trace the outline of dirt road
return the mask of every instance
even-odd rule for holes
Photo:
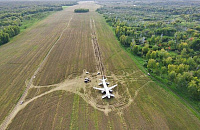
[[[71,20],[72,20],[73,16],[72,16],[66,25],[66,26],[63,30],[57,41],[56,41],[50,49],[45,57],[36,70],[32,76],[30,80],[27,85],[25,90],[21,97],[14,108],[11,112],[5,119],[1,125],[0,128],[0,130],[5,130],[9,124],[10,124],[12,120],[20,110],[26,106],[27,103],[28,105],[28,102],[25,103],[25,105],[21,105],[21,101],[22,103],[25,99],[27,95],[28,91],[33,83],[34,78],[37,76],[38,72],[42,69],[48,58],[50,54],[54,48],[55,46],[61,38],[63,34],[67,29],[70,24]]]

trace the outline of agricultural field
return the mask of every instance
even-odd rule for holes
[[[7,2],[0,1],[0,27],[1,25],[0,32],[0,46],[9,42],[11,38],[12,38],[17,35],[24,30],[38,21],[45,18],[46,17],[52,13],[56,11],[60,11],[63,10],[63,7],[71,6],[77,4],[76,2],[69,2],[71,1],[65,2],[55,2],[51,1],[46,2],[42,1],[26,1],[22,2],[18,1],[14,2],[13,0],[12,2],[6,1]]]
[[[60,11],[59,13],[52,15],[41,22],[28,29],[17,36],[10,42],[0,47],[0,80],[1,88],[0,95],[1,93],[0,102],[5,105],[0,105],[0,122],[2,122],[5,117],[18,101],[24,90],[26,85],[25,82],[30,79],[34,72],[37,68],[40,62],[42,61],[49,50],[59,37],[63,29],[66,25],[70,19],[71,14],[64,14]],[[61,19],[60,17],[64,17],[62,16],[65,15],[66,18]]]
[[[179,99],[159,86],[140,70],[125,51],[123,50],[114,34],[112,29],[106,22],[102,15],[98,14],[95,9],[101,7],[93,2],[79,2],[79,4],[67,8],[48,17],[34,26],[19,35],[10,42],[0,47],[0,75],[1,92],[0,103],[5,105],[0,106],[0,117],[1,124],[0,129],[80,129],[198,129],[200,126],[200,121]],[[107,76],[109,82],[113,85],[117,83],[118,85],[114,90],[115,98],[101,100],[102,94],[92,88],[98,84],[101,75],[95,75],[98,71]],[[90,10],[86,13],[73,13],[76,8],[85,8]],[[87,84],[83,82],[85,77],[89,77],[92,81]],[[88,74],[84,73],[87,71],[91,72]],[[18,104],[23,100],[23,104]]]

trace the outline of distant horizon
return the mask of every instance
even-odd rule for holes
[[[10,1],[83,1],[81,0],[0,0],[1,1],[5,1],[3,2]],[[89,1],[91,0],[86,0]]]
[[[5,1],[3,2],[10,1],[130,1],[128,0],[0,0],[1,1]],[[200,0],[130,0],[133,1],[149,1],[154,2],[152,1],[159,2],[174,1],[178,1],[182,2],[191,1],[189,2],[196,1],[200,1]]]

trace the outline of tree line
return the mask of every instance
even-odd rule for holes
[[[0,33],[0,45],[4,44],[8,42],[9,42],[10,38],[11,38],[19,34],[20,32],[20,28],[18,26],[14,25],[15,26],[8,26],[3,28]]]
[[[172,6],[166,6],[164,1],[163,3],[152,4],[145,4],[137,6],[123,5],[120,6],[119,4],[105,6],[96,10],[100,13],[105,17],[107,23],[112,26],[118,39],[123,46],[130,50],[133,54],[143,58],[144,65],[150,73],[160,80],[170,85],[172,84],[176,84],[176,90],[184,92],[187,91],[187,94],[195,100],[200,101],[200,35],[199,16],[200,2],[197,2],[197,4],[193,5],[189,2],[188,6],[185,2],[177,4],[167,3],[167,4]],[[178,9],[172,8],[178,6]]]
[[[80,9],[75,9],[74,12],[77,13],[84,13],[89,12],[89,9],[79,8]]]
[[[19,34],[20,32],[20,28],[26,21],[30,21],[33,19],[42,19],[45,15],[46,17],[47,12],[58,11],[62,10],[63,9],[62,6],[71,6],[77,4],[77,2],[69,2],[71,1],[65,2],[49,2],[29,1],[25,1],[21,2],[19,1],[15,2],[14,1],[10,2],[0,2],[0,45],[2,45],[8,42],[9,42],[10,38],[11,38]]]

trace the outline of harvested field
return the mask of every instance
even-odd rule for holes
[[[192,112],[178,100],[148,78],[146,74],[142,73],[128,55],[120,46],[110,27],[106,23],[103,17],[94,11],[99,6],[91,2],[80,2],[78,5],[68,8],[54,15],[50,16],[52,22],[57,22],[57,26],[62,26],[57,33],[57,39],[48,43],[44,42],[40,42],[38,49],[44,48],[33,52],[43,54],[42,58],[31,59],[36,63],[28,67],[33,69],[26,72],[28,76],[24,77],[23,87],[16,88],[15,93],[20,92],[25,88],[25,81],[30,78],[38,68],[39,63],[43,63],[45,55],[56,41],[56,44],[51,51],[46,60],[39,70],[32,82],[28,81],[26,82],[31,83],[28,95],[23,97],[26,99],[22,105],[18,105],[12,117],[0,128],[15,129],[198,129],[200,126],[200,122],[198,118],[194,116]],[[106,75],[111,85],[118,84],[113,93],[116,98],[101,100],[102,94],[98,91],[91,88],[98,85],[100,75],[96,75],[97,71],[101,71],[101,73]],[[89,8],[90,12],[82,14],[72,12],[76,8]],[[14,41],[18,46],[14,44],[16,48],[20,45],[23,46],[19,43],[20,38],[26,37],[27,34],[22,34],[19,38]],[[87,84],[83,82],[86,77],[90,78],[91,82]],[[8,104],[12,106],[18,99],[10,98],[13,102]],[[40,26],[39,24],[28,31],[29,33]],[[9,42],[5,47],[12,47]],[[11,94],[7,89],[7,96]],[[50,22],[45,20],[40,23],[49,22]],[[87,70],[91,74],[85,74]],[[21,58],[28,58],[27,55]],[[43,48],[45,45],[50,47]],[[64,31],[62,30],[68,25]],[[60,25],[59,22],[64,23]],[[3,82],[1,78],[0,82]],[[39,92],[36,90],[42,90]]]
[[[0,104],[4,104],[0,106],[0,122],[1,124],[5,117],[11,110],[17,102],[22,94],[26,86],[25,81],[29,80],[38,66],[45,56],[49,50],[53,45],[56,41],[60,35],[63,29],[69,21],[71,17],[72,13],[57,12],[59,13],[54,14],[50,16],[33,27],[27,30],[13,39],[11,42],[0,47],[0,96]]]
[[[91,34],[90,25],[89,21],[90,19],[88,14],[79,14],[75,13],[74,12],[73,17],[67,30],[63,33],[63,37],[60,39],[52,52],[49,57],[47,61],[48,64],[44,64],[46,65],[41,70],[37,76],[34,84],[39,85],[45,85],[58,83],[62,81],[67,78],[71,78],[71,79],[82,74],[83,70],[85,69],[90,72],[95,72],[95,63],[93,49],[91,45]]]

